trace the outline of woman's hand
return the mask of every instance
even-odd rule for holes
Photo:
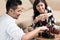
[[[45,21],[46,17],[47,17],[46,14],[42,14],[38,16],[37,16],[34,21],[34,23],[36,23],[41,20],[41,21]]]
[[[42,17],[40,16],[36,16],[38,17],[35,17],[34,23],[36,23],[42,19]]]
[[[41,20],[42,21],[44,21],[48,19],[50,15],[51,17],[52,13],[43,13],[45,14],[41,14],[35,18],[34,23],[36,23]]]
[[[44,16],[46,20],[53,14],[51,13],[46,13],[42,15]]]

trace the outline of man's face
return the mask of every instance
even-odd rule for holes
[[[20,5],[19,4],[15,10],[11,9],[10,10],[9,15],[15,19],[19,19],[18,18],[22,11],[22,6]]]

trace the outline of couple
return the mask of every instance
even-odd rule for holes
[[[28,33],[24,33],[22,29],[18,27],[15,22],[15,19],[18,19],[19,15],[21,15],[21,12],[22,12],[22,3],[21,0],[7,0],[7,3],[6,3],[6,14],[0,17],[0,40],[31,40],[34,36],[40,32],[45,30],[50,30],[46,26],[39,27],[34,30]],[[46,4],[43,3],[43,2],[40,2],[40,0],[39,0],[39,2],[38,1],[36,3],[38,3],[38,4],[34,5],[35,7],[32,7],[35,8],[36,11],[38,10],[39,12],[41,12],[44,13],[45,10],[46,8],[45,6]],[[40,6],[42,6],[42,8],[40,9]],[[34,17],[39,15],[36,15]],[[43,1],[43,0],[41,0],[41,1]],[[39,10],[41,10],[41,11],[39,11]],[[37,22],[38,20],[36,21]],[[35,20],[34,23],[35,23]],[[38,9],[36,10],[36,9]],[[49,15],[47,14],[47,15]],[[44,10],[43,9],[44,9]],[[35,13],[35,12],[34,12]],[[46,17],[47,18],[47,17]],[[35,19],[35,18],[34,18]],[[45,20],[45,19],[44,19]]]

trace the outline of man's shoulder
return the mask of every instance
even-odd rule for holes
[[[13,18],[6,14],[5,14],[1,17],[0,18],[0,22],[9,24],[10,23],[15,23],[15,20]]]
[[[9,22],[15,22],[15,19],[14,19],[10,16],[7,14],[5,14],[5,20],[7,20]]]

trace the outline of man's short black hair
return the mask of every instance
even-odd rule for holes
[[[22,5],[22,4],[21,0],[7,0],[6,7],[7,13],[11,7],[14,11],[16,9],[18,5]]]

